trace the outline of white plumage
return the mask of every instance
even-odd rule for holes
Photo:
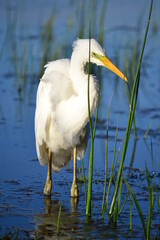
[[[46,69],[42,78],[40,81],[37,93],[36,109],[35,116],[35,126],[36,146],[38,158],[41,164],[44,165],[48,164],[49,160],[48,149],[51,151],[51,158],[52,170],[58,171],[70,161],[73,157],[73,149],[77,147],[77,158],[82,160],[86,147],[87,142],[86,129],[88,121],[88,75],[84,70],[89,58],[89,39],[79,40],[76,40],[73,45],[73,52],[70,60],[66,59],[57,60],[49,63],[45,66]],[[90,61],[98,65],[104,66],[113,71],[127,82],[126,77],[113,65],[105,55],[104,51],[98,43],[93,38],[90,41],[91,50]],[[97,91],[98,87],[95,79],[91,74],[90,79],[90,106],[91,114],[93,114],[96,107],[97,99]]]

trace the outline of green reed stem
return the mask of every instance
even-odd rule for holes
[[[160,199],[157,187],[155,176],[155,174],[153,175],[154,177],[154,186],[156,194],[158,207],[159,213],[159,230],[160,228]],[[150,135],[151,141],[151,153],[152,167],[153,169],[152,170],[154,174],[153,158],[153,152],[152,139]],[[148,184],[150,187],[149,179],[148,177],[147,182],[148,180]],[[148,169],[146,169],[146,173],[148,174]],[[149,216],[148,219],[149,221]],[[151,201],[150,202],[151,204]],[[149,224],[148,225],[149,227]]]
[[[88,194],[87,198],[86,213],[87,216],[91,216],[91,207],[92,191],[92,187],[93,171],[93,156],[94,140],[93,131],[91,119],[90,104],[90,93],[89,89],[90,85],[90,59],[91,43],[91,25],[90,23],[89,30],[89,56],[88,73],[88,112],[89,122],[91,138],[91,146],[90,153],[89,166],[88,183]]]
[[[91,115],[90,110],[90,92],[89,88],[90,84],[90,64],[91,40],[91,25],[90,23],[89,32],[89,56],[88,73],[88,110],[89,122],[91,137],[91,146],[90,153],[89,166],[88,183],[88,196],[86,197],[87,201],[86,206],[86,214],[87,216],[91,216],[91,207],[92,193],[92,189],[93,171],[93,157],[94,145],[94,141],[96,129],[97,122],[98,118],[98,114],[100,98],[100,91],[98,91],[98,99],[96,115],[94,126],[94,130],[92,127]]]
[[[60,204],[58,217],[57,228],[57,235],[59,235],[60,222],[61,210],[61,206]]]
[[[116,133],[115,137],[115,141],[114,152],[112,164],[110,175],[109,181],[107,194],[104,207],[103,206],[101,217],[102,221],[104,218],[104,216],[106,208],[107,208],[107,212],[108,210],[108,202],[109,194],[111,186],[113,179],[113,177],[115,169],[119,154],[120,148],[119,149],[117,155],[116,161],[115,161],[116,145],[117,139],[118,129],[119,117],[118,119]]]
[[[130,230],[132,230],[132,203],[130,195],[129,195],[130,209]]]
[[[107,175],[108,159],[108,132],[109,126],[108,128],[109,124],[109,113],[110,107],[112,96],[111,96],[108,106],[108,114],[107,121],[106,136],[106,151],[105,166],[105,177],[104,190],[103,197],[102,208],[101,213],[102,211],[102,217],[103,215],[102,219],[104,218],[105,206],[106,189],[107,183]]]
[[[120,206],[121,195],[122,185],[122,174],[121,176],[119,190],[118,198],[117,202],[116,209],[114,216],[114,223],[118,222],[117,221],[119,208]]]
[[[128,190],[132,196],[133,199],[138,212],[141,220],[144,233],[145,237],[145,240],[147,236],[147,232],[145,223],[143,215],[137,200],[130,186],[125,178],[124,179],[125,183],[128,189]]]
[[[157,187],[155,176],[155,173],[154,176],[154,186],[156,194],[158,207],[159,213],[159,230],[160,228],[160,199]],[[151,146],[151,152],[152,150],[152,144]],[[152,157],[152,152],[151,154],[151,159]],[[154,173],[154,169],[153,167],[153,171]],[[153,166],[153,163],[152,164]]]
[[[129,194],[129,192],[125,199],[122,205],[120,210],[119,211],[118,215],[120,216],[120,215],[123,210],[126,203],[128,199],[129,196],[130,198]]]
[[[86,183],[85,174],[83,162],[83,158],[82,160],[82,171],[84,184],[85,194],[85,202],[87,206],[87,196]]]
[[[144,232],[145,238],[146,240],[150,239],[150,234],[151,224],[153,208],[154,199],[153,192],[153,187],[151,187],[149,179],[149,175],[147,167],[146,168],[146,177],[148,186],[149,200],[149,206],[148,215],[148,219],[147,230],[146,227],[144,217],[143,218],[142,212],[139,205],[137,200],[131,188],[126,179],[124,179],[125,181],[126,187],[127,185],[128,190],[132,196],[133,199],[135,204],[141,220]]]
[[[151,224],[152,216],[153,204],[154,200],[153,193],[153,187],[151,187],[149,179],[149,175],[147,165],[146,167],[146,175],[148,187],[149,197],[149,205],[148,218],[147,233],[147,239],[150,239],[150,234]]]
[[[115,204],[119,187],[121,177],[123,169],[123,166],[127,149],[129,139],[132,125],[134,117],[134,114],[136,106],[137,101],[138,93],[140,78],[140,71],[142,59],[146,42],[150,21],[152,9],[153,0],[151,0],[150,9],[148,19],[143,43],[139,60],[136,74],[132,90],[130,104],[130,110],[128,118],[128,122],[127,125],[125,138],[122,152],[120,164],[116,182],[114,190],[109,211],[109,215],[111,216],[113,215],[113,211]]]
[[[160,198],[158,193],[158,189],[157,189],[156,183],[155,183],[155,191],[156,191],[156,196],[157,196],[158,209],[159,209],[159,226],[160,226]],[[160,228],[160,227],[159,228]]]

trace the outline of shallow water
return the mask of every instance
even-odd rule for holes
[[[85,213],[85,205],[84,184],[79,184],[80,197],[77,206],[70,202],[70,190],[72,179],[72,162],[58,173],[53,175],[54,185],[51,199],[44,199],[42,195],[47,169],[39,165],[36,155],[34,133],[34,117],[36,94],[39,76],[41,71],[40,65],[55,58],[70,57],[72,43],[80,34],[81,21],[84,17],[85,24],[83,37],[88,39],[88,23],[91,16],[93,20],[92,27],[93,37],[98,39],[100,26],[100,18],[105,1],[88,1],[84,4],[76,4],[76,1],[48,1],[49,2],[33,0],[32,7],[28,1],[21,2],[17,1],[0,1],[0,70],[0,192],[0,237],[7,227],[13,232],[12,226],[19,229],[19,236],[43,239],[44,235],[48,240],[53,236],[58,239],[65,237],[69,239],[78,238],[103,238],[116,239],[143,238],[143,232],[141,222],[134,204],[132,208],[132,231],[129,230],[129,224],[130,206],[128,201],[118,221],[117,226],[108,222],[107,213],[102,224],[100,215],[102,202],[104,182],[106,131],[108,106],[109,100],[112,95],[109,124],[109,146],[108,159],[110,168],[112,163],[117,122],[119,117],[119,125],[117,145],[117,151],[124,138],[129,108],[125,85],[121,80],[115,79],[114,75],[103,69],[100,76],[102,80],[101,99],[99,119],[96,135],[94,154],[93,214],[92,220],[87,224]],[[134,141],[134,135],[132,131],[125,161],[124,175],[129,176],[128,180],[139,202],[146,220],[148,215],[148,193],[145,172],[145,163],[150,171],[150,179],[154,182],[153,173],[159,191],[160,185],[160,170],[159,166],[160,146],[160,109],[159,105],[160,89],[160,73],[159,69],[160,55],[159,45],[160,33],[160,18],[158,10],[160,6],[159,1],[155,1],[153,7],[152,18],[144,56],[144,65],[141,71],[141,81],[136,112],[137,142]],[[149,1],[121,1],[115,0],[107,2],[103,31],[103,45],[112,61],[116,63],[120,59],[119,68],[123,70],[123,61],[125,48],[128,52],[136,41],[138,36],[142,41],[149,9]],[[159,230],[159,219],[157,201],[154,193],[155,202],[152,221],[151,234],[154,238]],[[47,21],[52,23],[51,45],[42,35]],[[56,230],[60,203],[62,207],[60,226],[60,236],[57,237]],[[89,146],[84,157],[85,172],[87,176],[89,150]],[[122,192],[122,199],[126,197],[127,191],[124,185]],[[149,133],[144,141],[144,135],[149,127]],[[81,162],[77,163],[81,170]],[[50,27],[43,35],[50,31]],[[95,7],[96,13],[92,13]],[[45,50],[47,55],[43,56]],[[61,7],[62,2],[64,7]]]
[[[43,239],[44,235],[48,239],[53,236],[56,238],[57,234],[57,226],[59,207],[62,205],[60,225],[60,235],[57,239],[64,236],[68,239],[77,238],[77,239],[92,238],[104,239],[102,238],[116,239],[143,238],[142,226],[136,209],[134,205],[132,207],[132,214],[133,228],[131,232],[129,229],[129,204],[126,204],[118,220],[117,227],[113,223],[108,224],[107,219],[107,214],[105,217],[105,221],[101,222],[100,212],[102,200],[103,188],[103,184],[101,176],[96,174],[94,176],[95,180],[93,184],[93,217],[88,223],[85,214],[85,203],[84,186],[80,184],[79,191],[80,195],[78,204],[71,202],[69,193],[71,184],[72,172],[68,171],[66,172],[62,170],[58,176],[54,176],[54,192],[50,198],[43,198],[42,194],[43,188],[43,176],[41,181],[34,177],[30,181],[20,180],[9,180],[1,181],[1,190],[0,221],[2,229],[6,226],[12,230],[12,227],[15,226],[19,228],[18,234],[27,238],[29,237],[39,239]],[[123,172],[127,175],[130,171],[130,183],[137,196],[137,199],[142,207],[144,216],[148,214],[148,193],[145,172],[138,170],[125,168]],[[157,204],[155,204],[153,212],[152,227],[151,232],[153,236],[160,234],[158,231],[158,223],[159,215],[157,211]],[[124,200],[127,193],[125,188],[122,193],[122,203]],[[156,181],[160,182],[160,175],[156,175]],[[34,166],[38,162],[32,162],[30,166]],[[140,184],[142,188],[138,188]]]

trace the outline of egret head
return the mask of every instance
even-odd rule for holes
[[[101,66],[103,66],[107,68],[111,71],[113,72],[125,81],[128,82],[128,81],[124,74],[109,60],[105,53],[105,50],[101,48],[101,46],[93,39],[91,39],[91,46],[90,50],[91,48],[90,55],[91,53],[90,60],[91,62]]]
[[[89,49],[90,51],[90,62],[91,62],[99,66],[103,66],[107,68],[111,71],[113,72],[125,81],[128,82],[128,81],[124,74],[109,60],[105,53],[105,51],[95,39],[79,39],[75,41],[73,45],[74,51],[77,55],[77,57],[81,57],[87,62],[89,58]],[[90,44],[89,43],[90,40]],[[90,45],[90,49],[89,48]]]

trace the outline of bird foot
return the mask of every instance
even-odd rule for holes
[[[43,194],[46,196],[50,196],[51,195],[52,185],[52,180],[51,179],[47,179],[45,184]]]
[[[78,197],[78,187],[76,182],[74,182],[72,183],[71,192],[71,197]]]

